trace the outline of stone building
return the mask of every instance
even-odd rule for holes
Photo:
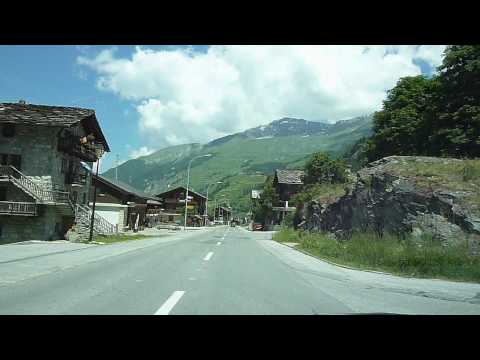
[[[63,239],[68,229],[74,224],[78,227],[88,228],[91,215],[88,205],[90,182],[87,169],[109,148],[93,110],[78,108],[37,105],[20,103],[0,103],[0,243],[6,243],[30,240],[48,240]],[[94,231],[106,233],[113,231],[111,225],[99,216],[95,216]]]

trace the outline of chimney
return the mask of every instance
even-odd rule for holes
[[[22,99],[20,99],[18,103],[22,105],[26,105],[26,101]]]

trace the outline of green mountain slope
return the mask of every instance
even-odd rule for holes
[[[169,147],[158,151],[150,155],[127,161],[118,167],[118,179],[150,194],[157,194],[175,186],[186,184],[186,172],[188,163],[193,156],[211,153],[213,157],[196,159],[192,164],[190,178],[191,188],[203,194],[210,183],[209,197],[211,201],[217,196],[224,195],[223,199],[229,199],[235,213],[240,214],[246,213],[250,206],[250,191],[261,186],[267,175],[273,174],[275,169],[298,168],[302,166],[311,153],[321,150],[329,152],[333,157],[338,156],[361,137],[370,135],[371,129],[371,117],[367,116],[339,122],[334,124],[316,123],[295,119],[281,119],[264,126],[215,140],[207,144],[189,144]],[[116,169],[110,169],[103,175],[114,178]],[[223,184],[216,184],[219,180]],[[213,203],[209,208],[213,209]]]

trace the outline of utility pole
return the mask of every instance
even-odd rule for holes
[[[184,230],[186,230],[187,220],[187,211],[188,197],[189,177],[191,164],[193,161],[194,160],[201,157],[210,157],[213,155],[209,154],[205,154],[207,155],[200,155],[195,157],[190,160],[187,171],[187,183],[185,201],[185,205],[184,224]]]

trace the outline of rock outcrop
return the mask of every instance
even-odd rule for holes
[[[427,157],[391,156],[371,163],[356,173],[356,179],[346,190],[346,194],[330,204],[320,204],[320,226],[314,227],[310,226],[311,230],[321,230],[335,233],[339,238],[346,237],[353,230],[372,230],[380,234],[386,231],[399,234],[412,234],[417,237],[427,233],[446,244],[464,241],[468,239],[478,243],[480,239],[480,221],[478,205],[475,199],[479,198],[480,189],[473,182],[452,186],[443,186],[442,181],[430,181],[429,178],[438,180],[435,173],[436,169],[456,171],[461,168],[463,160]],[[307,210],[307,227],[315,222],[313,212]],[[432,169],[430,174],[425,169]],[[417,173],[418,168],[424,170]]]

